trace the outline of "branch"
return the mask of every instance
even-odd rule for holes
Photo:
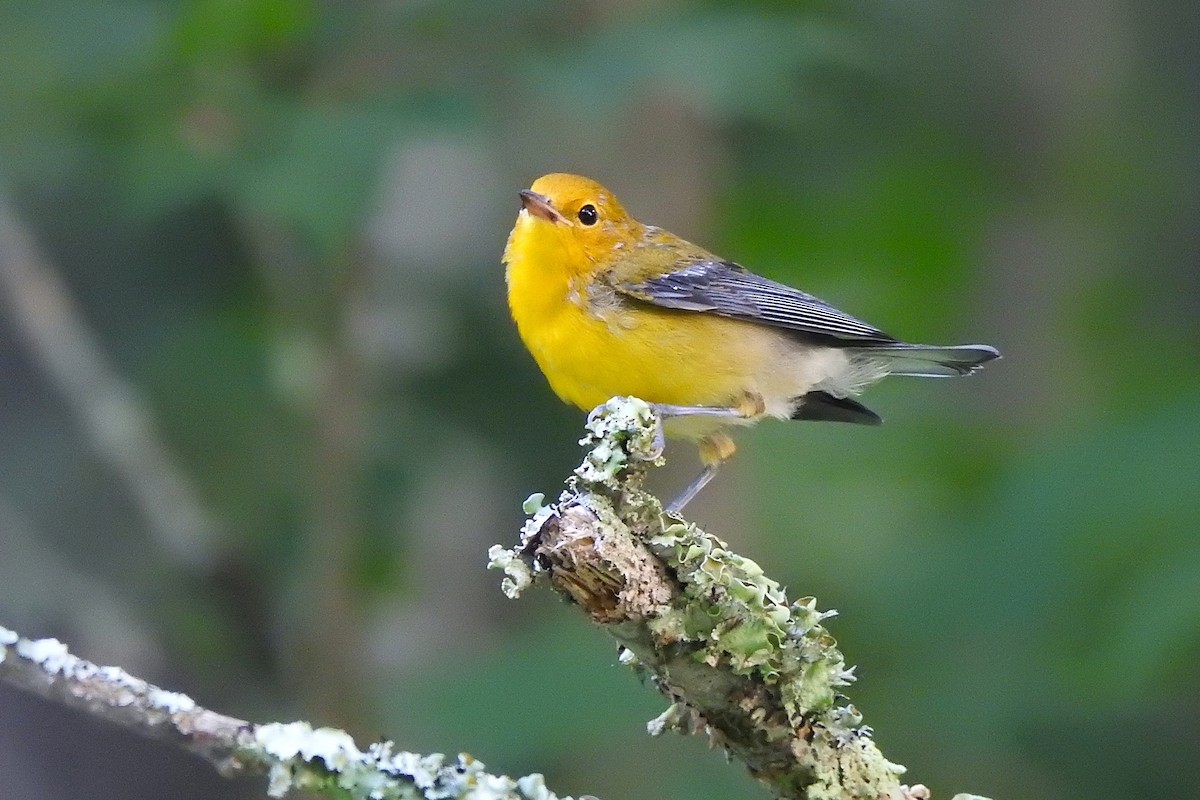
[[[268,795],[278,799],[294,789],[365,800],[559,800],[546,786],[540,773],[516,779],[487,773],[483,764],[464,753],[453,759],[440,754],[422,755],[394,750],[393,742],[379,742],[361,751],[346,732],[329,728],[314,729],[306,722],[254,724],[202,708],[185,695],[160,689],[115,667],[101,667],[70,654],[65,645],[54,639],[28,640],[0,626],[0,680],[43,697],[161,741],[170,742],[209,761],[223,776],[266,774],[269,778]]]
[[[746,766],[778,799],[813,800],[828,798],[914,800],[930,797],[924,785],[906,786],[899,781],[906,768],[887,760],[877,748],[860,714],[841,692],[855,677],[822,622],[836,612],[820,612],[811,596],[792,603],[755,562],[731,552],[725,543],[673,515],[665,515],[658,500],[641,489],[647,467],[663,463],[655,434],[658,423],[651,406],[635,398],[615,398],[591,413],[582,443],[590,449],[556,504],[543,506],[541,494],[526,501],[527,520],[517,549],[491,548],[489,566],[505,570],[504,592],[514,598],[536,580],[547,582],[617,640],[622,660],[650,677],[672,704],[647,727],[652,735],[671,730],[703,733]]]

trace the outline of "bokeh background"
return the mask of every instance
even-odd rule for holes
[[[665,799],[763,797],[752,781],[697,739],[647,739],[642,726],[664,702],[616,663],[613,645],[546,592],[507,602],[484,566],[487,545],[514,542],[526,494],[555,491],[577,460],[581,415],[553,398],[507,319],[500,254],[518,206],[515,193],[545,171],[572,170],[601,179],[638,215],[915,341],[994,343],[1006,357],[968,381],[886,381],[866,399],[889,420],[883,428],[768,423],[742,436],[739,458],[689,511],[786,584],[842,612],[831,627],[862,677],[852,692],[885,753],[941,797],[967,790],[999,798],[1194,797],[1200,778],[1200,369],[1200,50],[1193,2],[1096,0],[717,2],[287,2],[283,0],[48,0],[0,5],[0,623],[33,635],[56,635],[93,660],[119,664],[225,712],[256,720],[306,718],[424,751],[467,751],[510,775],[542,770],[558,793]],[[185,756],[0,688],[0,771],[9,798],[260,798],[262,782],[228,783]],[[667,494],[690,477],[695,457],[680,447],[655,482]]]

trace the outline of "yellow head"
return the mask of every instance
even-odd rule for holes
[[[552,173],[537,179],[530,188],[520,193],[523,206],[509,240],[504,260],[511,265],[514,261],[536,255],[535,260],[576,275],[587,273],[606,263],[624,247],[630,246],[641,238],[644,227],[627,213],[612,193],[590,178],[564,173]]]

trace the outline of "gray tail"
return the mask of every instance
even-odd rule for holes
[[[895,344],[877,345],[853,348],[854,354],[882,362],[890,374],[926,377],[949,377],[970,374],[980,369],[985,363],[1000,357],[1000,353],[993,347],[984,345],[934,346],[899,342]]]

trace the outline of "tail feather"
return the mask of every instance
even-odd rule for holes
[[[912,344],[902,343],[852,348],[855,355],[882,362],[890,374],[926,377],[950,377],[974,373],[986,363],[1000,357],[1000,353],[992,346],[975,344],[969,345],[947,346]]]
[[[878,425],[883,422],[879,415],[850,397],[838,397],[822,390],[815,390],[803,395],[797,408],[790,418],[800,420],[843,422],[857,424]]]

